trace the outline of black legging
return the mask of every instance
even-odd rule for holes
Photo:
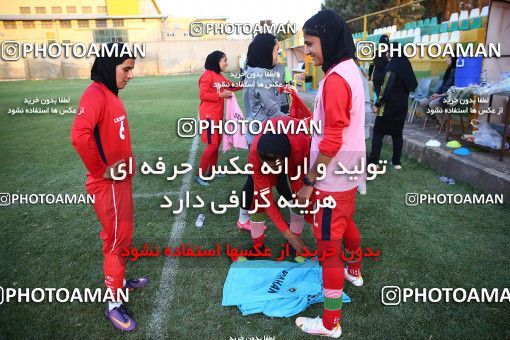
[[[292,200],[292,195],[289,184],[287,180],[287,174],[279,174],[277,177],[277,181],[276,186],[278,193],[282,196],[288,201]],[[242,206],[242,209],[250,210],[253,202],[254,190],[254,182],[252,176],[248,175],[245,183],[243,189],[245,193],[246,197],[245,206]]]
[[[382,147],[383,138],[385,135],[384,133],[374,131],[373,132],[371,152],[368,159],[368,163],[371,164],[371,163],[378,164]],[[403,146],[403,138],[402,131],[399,133],[390,134],[393,144],[393,148],[392,165],[399,165],[401,164],[400,160]]]

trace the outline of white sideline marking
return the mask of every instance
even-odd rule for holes
[[[165,338],[163,327],[168,312],[170,312],[170,306],[173,299],[174,289],[174,282],[178,267],[178,258],[174,257],[167,257],[162,271],[159,288],[156,294],[156,301],[154,309],[151,314],[148,332],[150,338]],[[185,208],[176,218],[172,226],[169,242],[180,243],[181,237],[184,229],[187,212]],[[179,197],[183,198],[190,187],[194,174],[192,171],[185,174],[180,190]],[[191,148],[187,164],[194,164],[194,162],[198,147],[199,137],[195,135]]]
[[[162,197],[166,195],[176,195],[180,193],[176,191],[168,191],[170,192],[165,192],[147,193],[137,193],[133,194],[133,198],[141,198]]]

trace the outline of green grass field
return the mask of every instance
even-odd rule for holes
[[[404,287],[502,288],[509,287],[510,250],[509,205],[425,205],[407,207],[404,201],[405,193],[477,193],[463,183],[450,186],[440,183],[435,172],[405,157],[402,172],[389,169],[386,174],[368,184],[368,195],[358,198],[355,218],[362,235],[363,245],[382,251],[379,261],[363,260],[363,274],[366,285],[358,289],[347,283],[345,287],[353,302],[344,306],[342,323],[344,336],[355,338],[469,339],[510,337],[509,303],[407,303],[397,306],[384,306],[381,302],[381,288],[388,285]],[[128,276],[149,276],[152,281],[148,288],[130,294],[129,307],[139,325],[133,334],[120,334],[104,319],[102,303],[9,303],[0,306],[0,338],[86,338],[101,339],[122,338],[213,339],[274,336],[278,339],[307,338],[294,325],[294,319],[269,318],[262,315],[242,316],[236,307],[221,307],[223,285],[230,263],[226,257],[215,259],[180,259],[171,287],[173,298],[163,310],[156,305],[165,257],[141,259],[128,266]],[[103,287],[101,243],[98,234],[100,226],[91,205],[21,205],[0,207],[1,220],[0,287]],[[84,193],[85,168],[70,144],[69,134],[74,115],[42,114],[8,115],[8,108],[22,106],[24,98],[69,96],[74,108],[90,80],[61,81],[0,82],[0,111],[1,193]],[[188,76],[135,78],[120,95],[128,113],[134,154],[138,164],[146,161],[153,164],[161,155],[169,166],[186,162],[193,139],[178,138],[176,134],[177,118],[195,116],[198,104],[197,75]],[[134,245],[165,245],[169,243],[175,218],[170,211],[159,207],[164,192],[176,199],[181,188],[183,176],[171,182],[160,176],[143,176],[138,173],[134,179],[135,226]],[[220,242],[240,246],[250,246],[249,234],[235,229],[238,210],[229,210],[226,215],[215,216],[208,210],[204,228],[195,228],[195,219],[201,211],[189,209],[185,218],[182,240],[207,247]],[[226,202],[231,190],[240,190],[244,181],[242,175],[215,180],[207,189],[191,183],[191,193],[199,194],[207,202],[214,200]],[[284,240],[271,224],[267,234],[269,246],[279,246]],[[321,314],[322,306],[317,303],[300,315],[315,316]],[[164,320],[159,331],[153,332],[155,314]],[[306,244],[315,244],[309,228],[304,233]],[[220,165],[237,153],[232,152],[220,156]],[[201,144],[194,162],[196,166],[203,148]],[[385,145],[383,157],[389,159],[389,147]],[[245,159],[246,152],[240,152],[241,159]]]

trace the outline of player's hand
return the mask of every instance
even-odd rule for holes
[[[291,94],[293,92],[297,92],[297,90],[294,86],[290,85],[286,85],[285,87],[284,85],[283,91],[284,93]]]
[[[233,93],[233,92],[228,90],[224,90],[224,91],[219,93],[219,96],[222,98],[228,98],[232,97]]]
[[[294,233],[289,229],[287,229],[283,234],[284,236],[296,251],[300,253],[303,253],[306,248],[306,246],[302,240],[301,237]]]
[[[305,204],[307,199],[309,199],[311,196],[313,192],[314,187],[310,186],[307,186],[303,185],[299,191],[298,190],[297,195],[298,203],[303,204]]]
[[[105,172],[103,176],[103,178],[108,179],[113,179],[113,177],[120,177],[121,175],[118,168],[120,164],[125,164],[124,160],[120,160],[110,166],[107,167]],[[113,171],[113,175],[112,177],[112,173]]]

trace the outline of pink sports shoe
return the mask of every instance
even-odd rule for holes
[[[245,222],[247,223],[242,223],[238,220],[236,223],[238,229],[240,230],[244,230],[251,231],[250,221]],[[264,229],[264,231],[267,230],[267,226],[265,224]]]

